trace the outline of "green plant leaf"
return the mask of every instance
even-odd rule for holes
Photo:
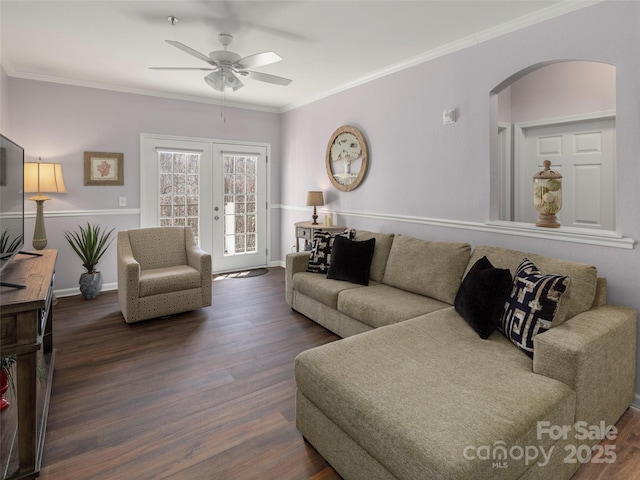
[[[96,266],[109,247],[112,241],[111,235],[115,229],[103,230],[98,224],[92,225],[88,222],[86,228],[79,226],[79,232],[65,232],[64,234],[66,239],[82,262],[83,266],[87,271],[87,273],[96,273]]]

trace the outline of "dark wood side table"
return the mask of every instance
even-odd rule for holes
[[[296,237],[296,251],[299,252],[299,240],[304,239],[305,250],[311,244],[315,231],[326,231],[332,233],[338,233],[343,231],[348,227],[342,226],[328,226],[321,224],[314,225],[312,222],[305,221],[307,222],[299,222],[295,223]]]
[[[30,479],[38,477],[41,463],[53,374],[54,355],[52,331],[53,315],[52,308],[54,275],[57,250],[42,250],[42,256],[17,255],[8,273],[12,283],[26,285],[25,289],[15,289],[0,286],[0,334],[1,356],[17,356],[15,380],[17,396],[12,405],[0,414],[2,441],[0,445],[0,463],[2,478],[21,479]]]

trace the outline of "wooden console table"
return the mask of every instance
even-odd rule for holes
[[[332,233],[338,233],[343,231],[347,228],[344,226],[328,226],[321,224],[315,224],[308,222],[299,222],[295,223],[296,235],[296,251],[299,252],[299,239],[304,239],[305,250],[306,250],[313,240],[314,231],[326,231]]]
[[[0,356],[17,356],[15,379],[17,398],[13,398],[12,405],[0,413],[1,430],[0,457],[0,477],[4,479],[31,479],[39,477],[53,373],[54,354],[52,332],[53,315],[52,308],[54,274],[57,250],[42,250],[42,256],[17,255],[9,269],[6,280],[26,286],[23,290],[0,286]]]

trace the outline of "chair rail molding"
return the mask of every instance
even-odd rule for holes
[[[634,249],[635,240],[621,235],[616,232],[588,229],[565,227],[550,229],[544,229],[537,227],[533,224],[504,221],[497,221],[475,222],[403,215],[334,210],[326,209],[337,215],[408,223],[420,224],[448,228],[453,228],[478,231],[490,233],[528,237],[616,248],[627,249]],[[305,207],[273,204],[272,208],[296,211],[305,210]]]

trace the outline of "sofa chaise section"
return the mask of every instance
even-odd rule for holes
[[[565,442],[558,445],[552,438],[537,439],[537,421],[548,421],[553,425],[572,425],[576,399],[574,391],[562,382],[533,372],[531,360],[513,347],[504,336],[496,332],[488,340],[479,342],[477,336],[451,307],[431,314],[372,331],[302,353],[296,360],[297,406],[297,426],[304,436],[324,454],[326,445],[332,442],[333,430],[338,429],[349,439],[328,461],[347,478],[457,479],[518,478],[542,458],[540,447],[547,452],[554,445],[564,451]],[[519,459],[507,459],[502,468],[481,459],[484,448],[536,445],[541,456],[530,462]],[[379,465],[377,471],[361,475],[350,471],[354,445],[347,447],[352,441]],[[317,417],[323,417],[323,423],[334,425],[330,428],[318,428]],[[559,462],[554,458],[554,474]]]

